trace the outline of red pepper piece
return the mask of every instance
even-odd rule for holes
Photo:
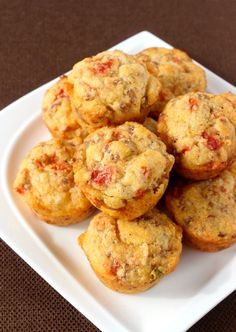
[[[37,159],[34,161],[36,166],[41,170],[43,170],[45,166],[46,165],[39,160]]]
[[[92,70],[94,73],[98,73],[103,74],[109,69],[110,69],[113,63],[112,59],[111,59],[106,62],[95,62],[93,65]]]
[[[16,187],[15,189],[17,193],[22,194],[26,193],[25,192],[24,188],[20,187]]]
[[[118,270],[120,266],[120,265],[119,261],[115,258],[114,258],[111,265],[111,273],[114,275],[116,275]]]
[[[192,149],[188,146],[185,146],[182,151],[182,153],[184,153],[191,150]]]
[[[207,147],[211,150],[215,150],[219,149],[222,145],[222,141],[221,143],[217,138],[215,138],[207,133],[207,132],[204,131],[202,134],[202,137],[207,140],[206,141]]]
[[[60,88],[56,95],[55,96],[54,102],[55,101],[62,98],[67,97],[67,96],[63,88]]]
[[[91,178],[92,182],[93,182],[99,185],[106,185],[112,182],[112,179],[115,172],[114,168],[107,166],[106,167],[99,169],[94,169],[91,174]]]

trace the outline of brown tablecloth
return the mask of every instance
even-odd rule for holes
[[[106,0],[100,1],[52,0],[39,2],[27,0],[0,0],[0,109],[30,91],[70,69],[73,64],[87,55],[91,55],[105,49],[142,30],[149,30],[174,46],[185,50],[195,59],[230,82],[236,85],[236,0],[223,1],[217,0],[168,0],[158,1],[150,0],[140,1],[136,0],[116,1]],[[59,295],[12,251],[8,246],[1,242],[0,279],[0,312],[1,316],[0,331],[32,331],[98,331],[93,325]],[[193,332],[198,331],[230,332],[236,330],[236,293],[233,293],[189,330]]]

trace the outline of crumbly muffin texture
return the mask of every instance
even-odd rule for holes
[[[126,121],[135,121],[142,122],[149,111],[150,106],[157,100],[158,93],[160,86],[160,82],[149,73],[144,65],[138,62],[134,56],[116,50],[114,51],[106,51],[85,59],[75,64],[69,76],[69,80],[74,86],[72,97],[76,108],[76,113],[81,125],[89,125],[90,131],[108,125],[116,125],[124,123]]]
[[[83,145],[77,156],[78,159],[75,165],[75,178],[88,199],[98,208],[114,217],[121,217],[129,219],[133,219],[141,215],[154,206],[163,194],[168,182],[169,174],[174,162],[174,158],[166,152],[166,148],[164,144],[158,137],[143,126],[133,122],[127,122],[124,124],[114,128],[102,128],[89,135],[85,140]]]
[[[161,278],[174,270],[179,260],[182,248],[181,240],[182,234],[181,228],[173,223],[165,214],[153,209],[141,217],[137,218],[131,223],[122,219],[117,220],[103,213],[100,213],[94,217],[85,233],[80,236],[79,241],[93,269],[101,281],[108,287],[120,292],[129,293],[135,293],[143,291],[151,287],[158,282]]]
[[[157,102],[152,107],[151,114],[157,118],[159,114],[169,100],[177,96],[185,94],[189,92],[206,91],[206,80],[204,70],[199,65],[195,64],[189,56],[183,51],[176,49],[172,49],[153,47],[144,50],[137,55],[137,59],[146,65],[150,73],[160,81],[161,85]]]
[[[230,120],[228,114],[233,112],[232,105],[223,97],[199,92],[197,93],[190,93],[173,99],[167,104],[158,121],[157,130],[162,140],[166,143],[169,150],[176,158],[176,170],[182,175],[186,177],[199,180],[214,177],[227,167],[230,162],[235,155],[236,147],[236,139],[235,128],[233,124]]]
[[[234,126],[236,131],[236,95],[230,92],[226,92],[228,93],[219,94],[221,95],[216,96],[216,98],[220,98],[223,110],[224,113],[228,118]],[[225,103],[224,104],[222,98],[223,97],[225,101]]]
[[[173,215],[176,222],[183,227],[184,235],[187,243],[198,249],[206,251],[214,251],[226,248],[236,242],[236,161],[228,169],[224,171],[217,177],[213,179],[203,181],[186,183],[178,182],[167,192],[167,206]]]
[[[73,85],[68,82],[68,78],[64,75],[51,87],[45,93],[42,105],[42,118],[44,122],[48,128],[54,138],[58,140],[73,139],[82,139],[88,135],[88,133],[85,126],[81,127],[77,119],[76,113],[74,111],[73,103],[71,99],[72,89],[73,91]]]
[[[34,147],[28,154],[22,163],[14,184],[15,191],[18,192],[33,211],[39,218],[49,223],[59,225],[66,225],[78,222],[84,219],[94,211],[94,209],[91,204],[86,198],[82,192],[79,186],[75,184],[73,169],[75,146],[69,143],[61,145],[52,140],[50,141],[41,143]]]

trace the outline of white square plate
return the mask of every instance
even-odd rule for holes
[[[230,293],[235,289],[236,271],[235,247],[216,253],[202,253],[188,248],[184,248],[180,263],[175,272],[162,280],[158,285],[143,293],[135,295],[125,295],[114,292],[102,285],[95,276],[77,243],[77,236],[88,226],[88,221],[64,228],[48,225],[38,220],[12,191],[12,184],[21,161],[28,150],[37,143],[50,137],[40,117],[40,106],[43,95],[47,88],[53,84],[54,80],[14,102],[0,113],[0,130],[1,134],[0,147],[0,174],[1,178],[0,197],[0,211],[1,215],[0,232],[1,238],[68,301],[103,331],[137,331],[158,331],[173,332],[183,331],[187,329]],[[112,48],[121,49],[128,53],[135,53],[144,48],[155,46],[171,47],[149,32],[144,31],[124,41]],[[209,91],[215,93],[226,91],[236,92],[234,87],[213,73],[206,69]]]

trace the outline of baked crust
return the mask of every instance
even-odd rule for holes
[[[183,228],[184,239],[187,244],[202,251],[217,251],[229,247],[236,241],[236,161],[228,169],[223,171],[218,177],[208,180],[196,182],[189,182],[185,183],[179,180],[172,187],[168,189],[166,196],[166,206],[173,216],[175,221]]]
[[[144,50],[137,55],[137,59],[146,65],[150,73],[160,81],[161,85],[157,102],[151,107],[151,115],[156,118],[157,118],[169,100],[183,94],[190,92],[205,91],[207,83],[204,70],[194,62],[192,60],[186,53],[178,49],[170,49],[153,47]]]
[[[89,127],[90,132],[107,125],[118,125],[128,121],[132,121],[143,122],[151,107],[157,100],[160,86],[159,81],[147,71],[146,67],[137,60],[134,56],[116,50],[114,51],[106,51],[85,59],[75,64],[69,76],[69,80],[73,85],[72,98],[75,106],[77,117],[83,127],[84,125]]]
[[[14,184],[15,191],[20,194],[24,200],[36,215],[41,219],[51,224],[60,225],[64,226],[82,221],[94,211],[94,208],[81,191],[78,185],[75,185],[74,179],[73,166],[74,160],[73,158],[75,146],[70,143],[59,144],[52,140],[35,145],[22,162]]]
[[[222,97],[199,92],[197,93],[190,93],[171,100],[166,106],[159,118],[157,128],[158,134],[166,144],[169,152],[175,156],[176,160],[175,168],[178,173],[187,178],[198,180],[208,179],[216,176],[230,164],[234,157],[236,152],[236,137],[234,125],[226,114],[234,112],[231,103]]]
[[[77,155],[77,163],[75,163],[75,179],[88,199],[99,209],[116,218],[122,218],[131,220],[143,214],[153,207],[159,200],[163,194],[168,184],[169,174],[174,162],[174,158],[166,152],[166,148],[164,144],[158,137],[143,126],[137,123],[131,122],[127,122],[124,124],[114,128],[105,127],[96,131],[88,136]]]
[[[181,237],[182,239],[182,232],[181,228],[173,223],[165,214],[153,209],[131,223],[122,219],[117,220],[101,212],[93,218],[87,230],[79,238],[79,242],[97,276],[104,285],[116,291],[126,293],[136,293],[141,292],[155,285],[162,278],[174,270],[179,261],[182,248]]]

